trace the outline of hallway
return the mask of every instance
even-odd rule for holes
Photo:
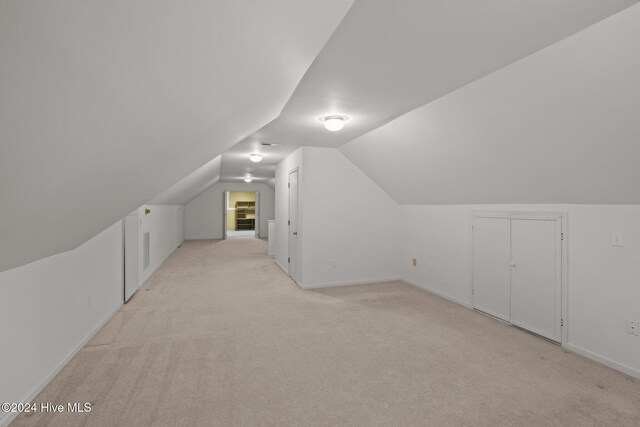
[[[485,426],[508,425],[640,425],[640,382],[509,326],[403,283],[388,283],[302,291],[266,255],[266,242],[256,239],[187,241],[174,252],[137,293],[60,373],[34,401],[39,402],[92,402],[90,414],[23,414],[11,425],[100,426],[146,425],[165,426],[196,425],[464,425]]]

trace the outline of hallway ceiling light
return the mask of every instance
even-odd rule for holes
[[[344,124],[347,119],[347,117],[340,115],[331,115],[323,117],[324,126],[327,130],[335,132],[341,130],[344,126]]]
[[[252,182],[252,178],[250,177],[245,177],[244,180],[244,182],[248,183]]]
[[[255,154],[250,154],[249,157],[252,162],[259,162],[262,160],[263,156],[264,155],[257,153],[253,153]]]

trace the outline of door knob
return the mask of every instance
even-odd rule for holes
[[[516,265],[516,263],[515,262],[511,262],[510,265],[511,267],[515,267]]]
[[[296,231],[295,231],[291,234],[296,235],[299,233]]]

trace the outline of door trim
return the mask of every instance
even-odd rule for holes
[[[298,277],[297,279],[291,276],[291,263],[287,263],[287,268],[289,277],[300,286],[302,281],[301,262],[301,250],[302,240],[300,231],[301,229],[300,200],[301,200],[300,193],[300,171],[298,166],[288,171],[287,178],[288,187],[287,190],[287,200],[288,204],[287,211],[287,218],[288,222],[287,231],[288,257],[291,258],[291,239],[290,232],[291,234],[290,217],[291,204],[290,191],[290,175],[295,172],[297,173],[298,182],[297,187],[297,213],[298,233],[295,257],[296,265],[296,270]]]
[[[230,190],[224,190],[222,194],[223,200],[222,206],[223,212],[223,231],[222,236],[223,240],[227,240],[227,218],[229,191]]]
[[[562,238],[560,242],[561,250],[561,269],[560,273],[561,299],[561,340],[560,344],[565,347],[568,343],[569,331],[569,322],[568,317],[569,313],[568,298],[568,237],[568,212],[564,211],[521,211],[507,210],[501,211],[471,210],[469,228],[470,232],[469,259],[469,272],[470,276],[469,281],[469,292],[471,307],[474,308],[474,227],[476,218],[502,218],[507,219],[560,221],[560,231]]]
[[[229,197],[231,192],[240,192],[255,193],[255,211],[254,236],[256,238],[260,238],[260,209],[260,191],[230,190],[224,190],[222,194],[223,200],[223,225],[222,236],[223,240],[228,240],[227,220],[228,222],[228,211],[230,210],[229,201]]]
[[[254,232],[255,238],[260,238],[261,229],[260,228],[260,220],[261,222],[260,213],[260,192],[258,191],[254,191],[255,197],[255,210],[254,217],[255,215],[254,224]]]

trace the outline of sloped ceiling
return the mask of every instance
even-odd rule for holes
[[[183,205],[192,200],[206,190],[219,182],[244,184],[244,178],[248,176],[252,177],[254,183],[264,183],[275,189],[274,177],[276,165],[299,147],[297,146],[285,145],[263,146],[259,141],[245,140],[226,150],[220,155],[184,178],[151,200],[149,204],[164,204]],[[253,153],[259,153],[263,155],[262,161],[258,163],[251,162],[248,156]]]
[[[425,0],[394,2],[379,0],[357,1],[307,72],[279,117],[222,154],[221,182],[240,182],[249,173],[259,183],[274,177],[275,165],[300,145],[325,146],[339,146],[380,126],[410,110],[433,100],[489,73],[558,41],[634,3],[637,0],[565,0],[519,1],[485,0],[472,2],[452,0]],[[328,113],[347,113],[351,118],[344,130],[334,133],[325,131],[317,119]],[[261,163],[250,163],[248,154],[261,151],[266,156]],[[261,141],[280,144],[276,147],[262,147]],[[395,157],[385,152],[382,162]]]
[[[408,0],[399,1],[378,0],[366,0],[356,2],[308,71],[279,117],[252,136],[256,140],[285,144],[337,147],[374,129],[403,114],[427,103],[575,33],[633,4],[638,0]],[[351,118],[341,132],[327,132],[318,120],[322,116],[337,113],[347,114]]]
[[[222,161],[221,182],[241,182],[246,176],[251,176],[254,182],[261,183],[266,183],[271,177],[275,177],[275,173],[276,165],[299,147],[294,145],[283,145],[263,146],[260,142],[256,141],[246,140],[229,149],[222,154]],[[262,161],[255,163],[250,161],[247,156],[252,153],[258,153],[263,155]]]
[[[221,154],[181,180],[162,193],[151,200],[148,204],[159,205],[182,205],[187,203],[212,186],[220,181],[221,163]]]
[[[401,204],[529,203],[572,203],[617,204],[640,203],[640,78],[640,5],[635,5],[567,39],[409,113],[341,147],[341,151]]]
[[[75,247],[276,118],[310,65],[352,4],[346,0],[304,1],[296,0],[248,1],[199,0],[184,2],[170,0],[58,1],[9,0],[0,2],[0,271]]]
[[[637,178],[628,168],[636,147],[629,142],[638,131],[629,114],[636,118],[637,83],[629,79],[628,69],[634,72],[638,34],[626,28],[628,39],[616,28],[558,56],[534,62],[529,73],[518,64],[546,56],[543,49],[637,2],[633,0],[415,0],[392,2],[386,0],[324,1],[275,0],[270,2],[197,0],[183,3],[170,0],[62,1],[8,0],[0,3],[0,271],[77,246],[144,203],[180,203],[216,180],[237,180],[236,172],[250,166],[244,152],[257,142],[338,147],[400,203],[566,202],[574,200],[608,203],[629,201],[630,181]],[[343,131],[331,134],[322,128],[319,116],[340,112],[352,117]],[[596,165],[596,153],[604,156],[604,141],[614,141],[616,167]],[[603,170],[614,180],[586,179],[595,189],[590,193],[580,179]],[[272,178],[272,164],[254,168],[258,182]],[[557,184],[562,164],[572,164],[572,178]],[[637,11],[637,6],[610,19],[619,21]],[[591,153],[569,158],[583,148]],[[610,184],[623,184],[605,194]],[[559,143],[561,157],[552,157]],[[587,55],[592,48],[600,59]]]
[[[293,150],[271,152],[262,165],[250,163],[248,154],[261,150],[260,142],[275,143],[281,147],[314,146],[339,146],[365,134],[417,107],[426,104],[471,82],[558,41],[633,4],[638,0],[477,0],[409,0],[398,2],[383,0],[368,0],[355,3],[305,75],[280,116],[223,154],[221,181],[238,182],[249,172],[259,182],[273,178],[276,164]],[[326,131],[318,119],[326,114],[346,113],[350,118],[343,130],[335,133]]]

